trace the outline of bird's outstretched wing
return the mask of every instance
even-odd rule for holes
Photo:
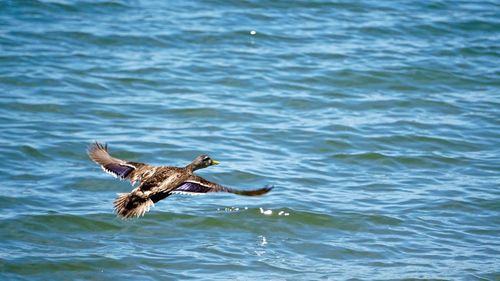
[[[137,169],[145,165],[146,164],[141,163],[131,162],[126,161],[110,156],[107,149],[107,144],[102,144],[97,142],[89,146],[88,150],[88,154],[91,159],[100,166],[105,172],[114,176],[115,177],[122,179],[130,178],[131,174]]]
[[[202,194],[212,192],[225,192],[248,196],[257,196],[265,194],[269,192],[273,187],[267,186],[258,189],[250,190],[240,190],[222,186],[220,185],[206,180],[201,177],[194,175],[192,175],[184,182],[170,193],[192,194],[190,195]]]

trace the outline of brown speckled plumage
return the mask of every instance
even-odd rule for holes
[[[206,180],[194,174],[195,170],[201,169],[219,163],[206,155],[200,155],[190,164],[184,167],[156,166],[150,165],[143,163],[127,161],[115,158],[109,155],[107,145],[96,142],[89,147],[88,152],[89,157],[105,171],[110,174],[121,179],[129,179],[133,186],[137,181],[140,184],[129,193],[125,193],[119,194],[114,203],[115,210],[118,215],[124,218],[130,218],[143,216],[155,203],[165,198],[174,193],[198,194],[212,192],[227,192],[241,195],[252,196],[262,195],[270,191],[272,187],[264,187],[259,189],[248,191],[238,190],[226,187],[220,185]]]

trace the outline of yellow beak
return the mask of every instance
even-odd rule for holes
[[[215,160],[211,160],[211,165],[216,165],[220,163],[220,162]]]

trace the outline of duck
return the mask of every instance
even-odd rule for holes
[[[271,191],[273,187],[267,185],[261,188],[250,190],[243,190],[227,187],[207,180],[199,176],[194,174],[195,171],[221,163],[204,154],[200,155],[194,159],[191,163],[183,167],[165,166],[157,166],[139,162],[128,161],[113,157],[108,153],[108,145],[104,143],[95,142],[88,147],[87,152],[90,159],[98,165],[107,173],[121,180],[129,180],[134,188],[128,193],[119,193],[117,197],[114,201],[114,210],[119,217],[125,219],[142,217],[155,203],[168,197],[173,194],[183,194],[196,195],[217,192],[224,192],[247,196],[258,196],[263,195]]]

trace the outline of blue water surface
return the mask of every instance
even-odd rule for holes
[[[0,0],[0,226],[0,280],[500,280],[500,4],[496,1],[320,1],[236,1]],[[276,188],[266,196],[248,198],[225,193],[194,197],[176,195],[157,203],[143,218],[125,221],[115,217],[112,203],[117,193],[130,191],[131,185],[108,176],[86,156],[86,147],[94,141],[107,142],[114,157],[160,165],[184,166],[203,152],[222,162],[197,173],[211,181],[246,190],[272,183]]]

